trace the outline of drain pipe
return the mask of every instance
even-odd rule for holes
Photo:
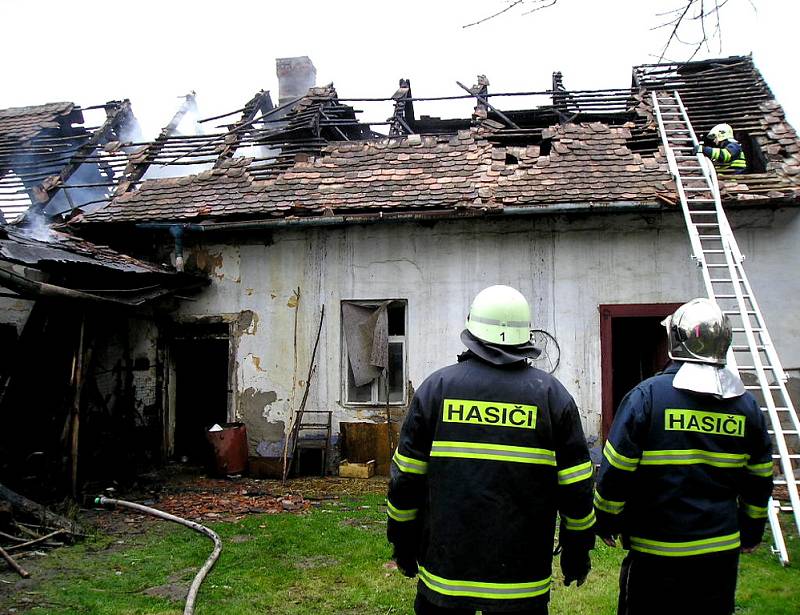
[[[95,504],[112,508],[117,506],[134,510],[183,525],[203,534],[210,538],[214,543],[213,551],[195,577],[189,589],[184,610],[184,615],[194,615],[195,603],[200,586],[208,573],[217,561],[223,546],[218,535],[212,530],[202,525],[150,507],[127,501],[108,498],[101,496],[95,499]]]
[[[183,235],[185,228],[181,225],[173,225],[168,229],[174,239],[175,247],[175,267],[178,272],[184,272],[183,245]]]

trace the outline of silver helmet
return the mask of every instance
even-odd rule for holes
[[[709,364],[723,366],[726,362],[726,356],[732,340],[732,329],[728,318],[714,301],[703,298],[697,298],[686,303],[677,309],[674,314],[666,318],[662,323],[666,326],[668,334],[668,355],[674,360]]]

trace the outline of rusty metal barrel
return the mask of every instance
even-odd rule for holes
[[[212,471],[221,476],[241,473],[247,471],[248,453],[246,428],[243,423],[233,422],[220,425],[221,429],[207,431],[207,438],[213,449],[213,464]]]

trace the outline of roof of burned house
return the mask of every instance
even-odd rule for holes
[[[70,115],[74,108],[74,104],[67,102],[58,102],[35,106],[30,106],[4,109],[0,109],[0,144],[4,145],[24,142],[36,136],[43,131],[49,129],[58,129],[61,125]]]
[[[635,66],[631,89],[588,91],[547,90],[554,104],[532,109],[500,112],[496,100],[470,120],[445,120],[413,115],[413,101],[407,81],[392,99],[395,109],[389,135],[378,135],[356,119],[356,111],[330,87],[314,89],[272,121],[267,113],[260,121],[234,124],[228,132],[197,141],[190,154],[213,164],[203,173],[176,178],[147,180],[99,210],[83,216],[82,224],[199,222],[210,223],[220,220],[280,219],[290,221],[321,216],[351,216],[413,212],[423,214],[481,215],[515,207],[552,208],[559,205],[593,208],[674,204],[677,196],[669,174],[651,104],[650,92],[665,89],[679,91],[698,135],[704,134],[717,122],[731,123],[750,160],[750,172],[723,181],[723,199],[729,203],[768,204],[800,202],[800,141],[750,57],[739,57],[700,62]],[[225,146],[246,144],[259,150],[252,156],[216,158]]]

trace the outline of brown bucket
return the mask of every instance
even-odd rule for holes
[[[213,471],[218,475],[240,474],[246,471],[248,458],[247,435],[246,428],[243,423],[223,423],[220,431],[208,431],[206,435],[213,449]]]

